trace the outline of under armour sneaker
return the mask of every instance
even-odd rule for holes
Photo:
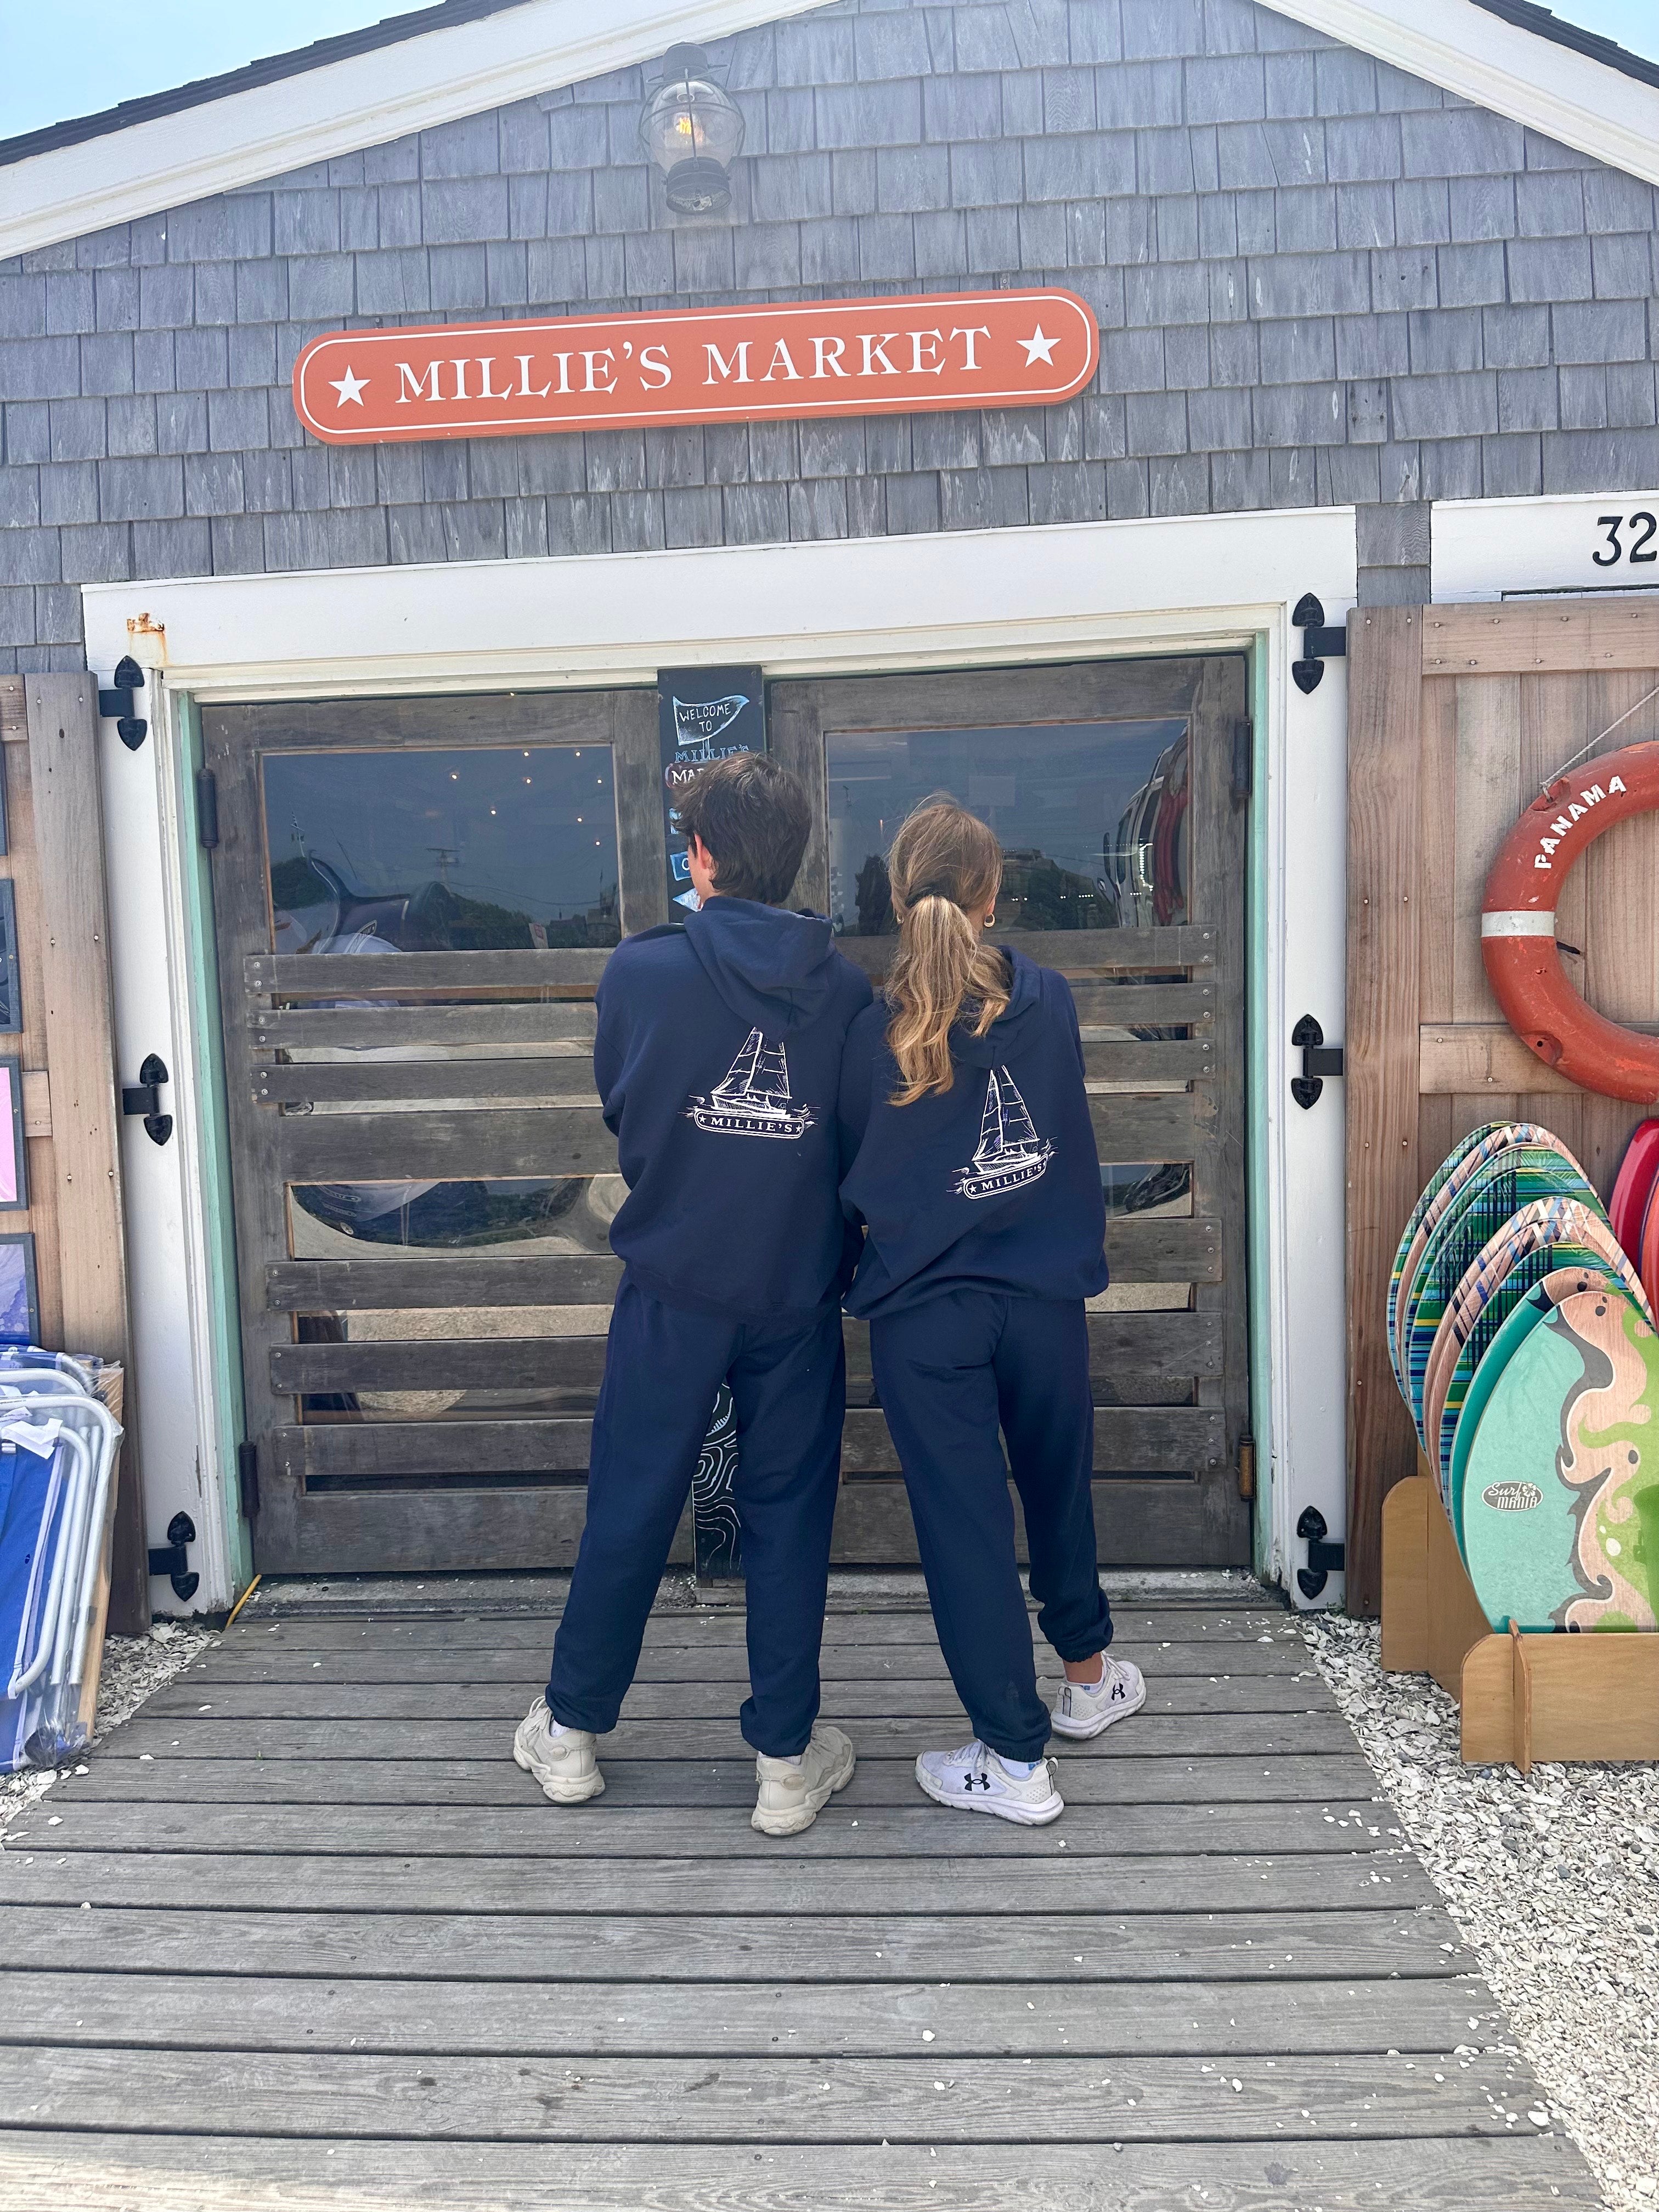
[[[1139,1669],[1131,1662],[1118,1660],[1103,1654],[1104,1669],[1101,1680],[1094,1685],[1065,1681],[1052,1710],[1052,1723],[1054,1733],[1077,1740],[1096,1737],[1117,1721],[1138,1711],[1146,1703],[1146,1684]]]
[[[757,1753],[757,1802],[750,1818],[753,1828],[772,1837],[793,1836],[811,1826],[831,1795],[848,1786],[856,1765],[854,1747],[847,1735],[834,1726],[820,1722],[814,1723],[809,1743],[798,1760]]]
[[[963,1809],[989,1814],[1022,1825],[1040,1826],[1056,1819],[1065,1808],[1056,1784],[1058,1772],[1054,1760],[1040,1759],[1029,1775],[1022,1774],[977,1739],[957,1751],[923,1753],[916,1761],[916,1779],[925,1793],[939,1803]]]
[[[605,1784],[597,1762],[595,1734],[583,1729],[564,1729],[556,1734],[544,1696],[538,1696],[514,1736],[513,1755],[517,1766],[533,1776],[550,1801],[561,1803],[583,1802],[603,1793]]]

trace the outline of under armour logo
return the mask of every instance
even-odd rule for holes
[[[1110,1692],[1110,1697],[1113,1701],[1121,1700],[1126,1693],[1122,1680],[1119,1680],[1114,1682]]]
[[[970,1794],[976,1786],[988,1793],[991,1786],[989,1773],[982,1771],[977,1773],[969,1771],[964,1778],[964,1789]]]

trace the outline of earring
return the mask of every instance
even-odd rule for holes
[[[994,925],[995,918],[994,910],[987,913],[985,916],[985,926],[989,927]]]

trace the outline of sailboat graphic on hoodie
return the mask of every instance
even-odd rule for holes
[[[702,1131],[795,1140],[803,1136],[817,1118],[810,1108],[798,1105],[790,1098],[787,1057],[783,1044],[769,1045],[758,1026],[752,1029],[724,1079],[706,1097],[692,1094],[685,1113]]]
[[[1055,1148],[1051,1142],[1038,1137],[1024,1100],[1006,1066],[989,1070],[980,1139],[970,1164],[960,1170],[950,1186],[952,1191],[973,1200],[1011,1192],[1037,1182],[1043,1175]]]

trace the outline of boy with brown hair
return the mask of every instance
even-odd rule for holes
[[[629,1193],[612,1224],[611,1246],[624,1262],[592,1430],[586,1525],[546,1689],[515,1735],[514,1756],[555,1802],[580,1802],[603,1791],[595,1739],[616,1725],[721,1381],[729,1380],[739,1434],[735,1493],[744,1541],[750,1687],[740,1724],[758,1757],[755,1827],[775,1836],[799,1832],[853,1774],[854,1749],[843,1733],[818,1721],[818,1667],[846,1390],[839,1301],[856,1255],[840,1206],[836,1103],[844,1036],[872,995],[866,979],[836,951],[828,920],[784,908],[810,834],[810,802],[799,781],[767,756],[733,755],[704,769],[678,802],[699,907],[684,921],[629,938],[611,957],[598,993],[595,1079]]]

